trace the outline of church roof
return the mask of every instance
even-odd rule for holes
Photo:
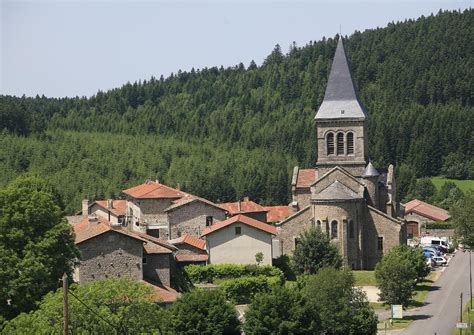
[[[316,120],[335,119],[365,119],[367,115],[364,108],[358,98],[357,91],[352,76],[344,49],[341,36],[338,42],[333,61],[323,101],[316,115]]]
[[[362,176],[365,177],[375,177],[380,175],[380,174],[377,169],[373,166],[371,162],[369,162]]]
[[[359,199],[362,197],[343,184],[336,180],[336,181],[323,190],[319,193],[313,196],[312,199],[317,200],[346,200]]]

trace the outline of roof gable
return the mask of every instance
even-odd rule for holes
[[[192,195],[188,194],[185,195],[185,196],[181,198],[174,201],[173,204],[168,207],[165,211],[166,212],[172,211],[186,205],[197,202],[200,202],[206,205],[214,207],[220,210],[225,211],[222,207],[206,199]]]
[[[334,182],[320,192],[312,196],[312,199],[317,200],[345,200],[360,199],[363,197],[358,194],[345,185],[337,180],[334,181]]]
[[[276,229],[275,227],[257,220],[251,218],[244,215],[239,214],[228,219],[217,223],[207,228],[203,231],[202,236],[205,236],[211,234],[216,231],[235,223],[241,223],[259,230],[261,230],[273,235],[276,235]]]
[[[359,193],[365,186],[363,183],[353,176],[347,171],[343,168],[339,166],[336,166],[330,170],[319,178],[311,185],[312,193],[319,193],[330,185],[336,180],[343,181],[344,185],[349,188],[354,192]]]
[[[316,120],[333,119],[365,119],[367,115],[363,106],[359,100],[357,92],[349,66],[344,48],[342,39],[340,36],[335,52],[329,76],[323,101],[316,115]]]
[[[227,203],[218,204],[219,207],[227,211],[232,215],[248,213],[261,212],[267,212],[267,210],[262,206],[247,198],[243,198],[245,199],[242,201]]]
[[[126,214],[126,200],[112,200],[112,208],[108,208],[108,201],[110,200],[97,200],[95,201],[89,205],[89,208],[92,208],[95,204],[110,212],[116,216],[121,216]]]

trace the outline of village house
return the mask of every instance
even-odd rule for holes
[[[177,299],[178,293],[170,287],[170,272],[174,246],[168,244],[153,237],[135,233],[118,224],[112,224],[103,217],[92,214],[79,223],[73,226],[75,234],[75,242],[80,252],[81,257],[74,270],[74,280],[81,284],[96,280],[118,277],[127,277],[139,281],[144,281],[152,285],[155,289],[158,300],[163,303],[169,303]]]
[[[443,209],[427,203],[417,199],[415,199],[408,202],[404,205],[405,211],[405,215],[404,217],[407,222],[407,234],[409,239],[420,237],[422,234],[422,228],[423,224],[430,222],[441,222],[449,220],[451,217],[447,211]]]
[[[127,189],[123,191],[126,201],[126,223],[132,231],[137,231],[164,239],[172,239],[177,238],[184,234],[187,234],[199,237],[202,231],[207,227],[226,218],[226,210],[207,200],[170,187],[162,184],[156,181],[148,181],[143,184]]]
[[[228,219],[215,224],[205,229],[202,235],[206,241],[206,245],[209,256],[209,262],[213,264],[256,264],[256,256],[259,252],[263,254],[263,259],[262,264],[272,264],[272,239],[276,234],[276,227],[241,214],[239,214]]]
[[[292,254],[301,233],[310,227],[315,227],[326,233],[337,246],[345,264],[354,269],[372,269],[386,252],[395,246],[406,243],[406,225],[404,220],[399,217],[400,208],[396,198],[396,188],[393,165],[389,166],[387,170],[377,170],[369,160],[367,131],[368,125],[368,114],[359,99],[345,53],[341,37],[338,42],[329,77],[324,98],[315,116],[318,158],[314,169],[301,169],[295,166],[292,181],[292,200],[290,204],[293,214],[278,224],[277,244],[282,254]]]
[[[178,249],[175,255],[175,261],[182,266],[190,264],[205,265],[209,258],[206,248],[206,241],[202,239],[191,236],[192,235],[185,234],[178,238],[167,241]]]

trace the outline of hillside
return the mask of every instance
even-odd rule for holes
[[[240,64],[230,68],[211,68],[178,73],[167,78],[157,78],[131,84],[86,98],[55,99],[43,97],[30,98],[2,96],[0,100],[0,128],[4,130],[0,139],[0,185],[4,185],[17,175],[28,171],[38,173],[50,179],[64,197],[68,213],[78,208],[82,197],[96,198],[117,195],[120,189],[153,177],[172,185],[179,183],[186,190],[214,200],[231,200],[247,195],[264,203],[288,203],[290,170],[295,163],[305,167],[312,166],[316,159],[316,143],[313,117],[322,99],[337,38],[329,38],[300,47],[292,46],[286,55],[277,45],[261,66]],[[362,100],[370,113],[369,134],[371,156],[377,165],[406,163],[418,177],[441,174],[444,156],[455,152],[462,161],[474,157],[474,115],[473,111],[474,45],[474,9],[461,12],[441,12],[436,15],[390,24],[384,28],[355,33],[345,39],[345,46]]]

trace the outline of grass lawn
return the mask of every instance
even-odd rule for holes
[[[382,331],[386,329],[386,330],[390,330],[403,329],[409,326],[414,320],[412,319],[403,319],[401,320],[394,320],[391,325],[388,320],[383,321],[378,324],[378,330]]]
[[[354,275],[355,279],[355,286],[376,286],[376,281],[374,271],[351,271]]]
[[[468,323],[469,321],[468,308],[470,307],[469,300],[468,301],[465,306],[463,314],[463,322],[464,322]],[[452,333],[452,335],[459,335],[460,333],[460,329],[454,329]],[[474,312],[472,311],[470,311],[470,318],[471,322],[474,321]],[[470,334],[470,332],[469,331],[464,329],[462,333],[463,334]],[[471,334],[474,327],[471,326]],[[473,300],[473,308],[474,306],[474,298]]]
[[[431,180],[438,190],[440,189],[445,182],[450,181],[455,183],[464,193],[468,191],[469,190],[474,190],[474,180],[461,180],[449,179],[442,177],[438,176],[436,177],[432,177]]]

